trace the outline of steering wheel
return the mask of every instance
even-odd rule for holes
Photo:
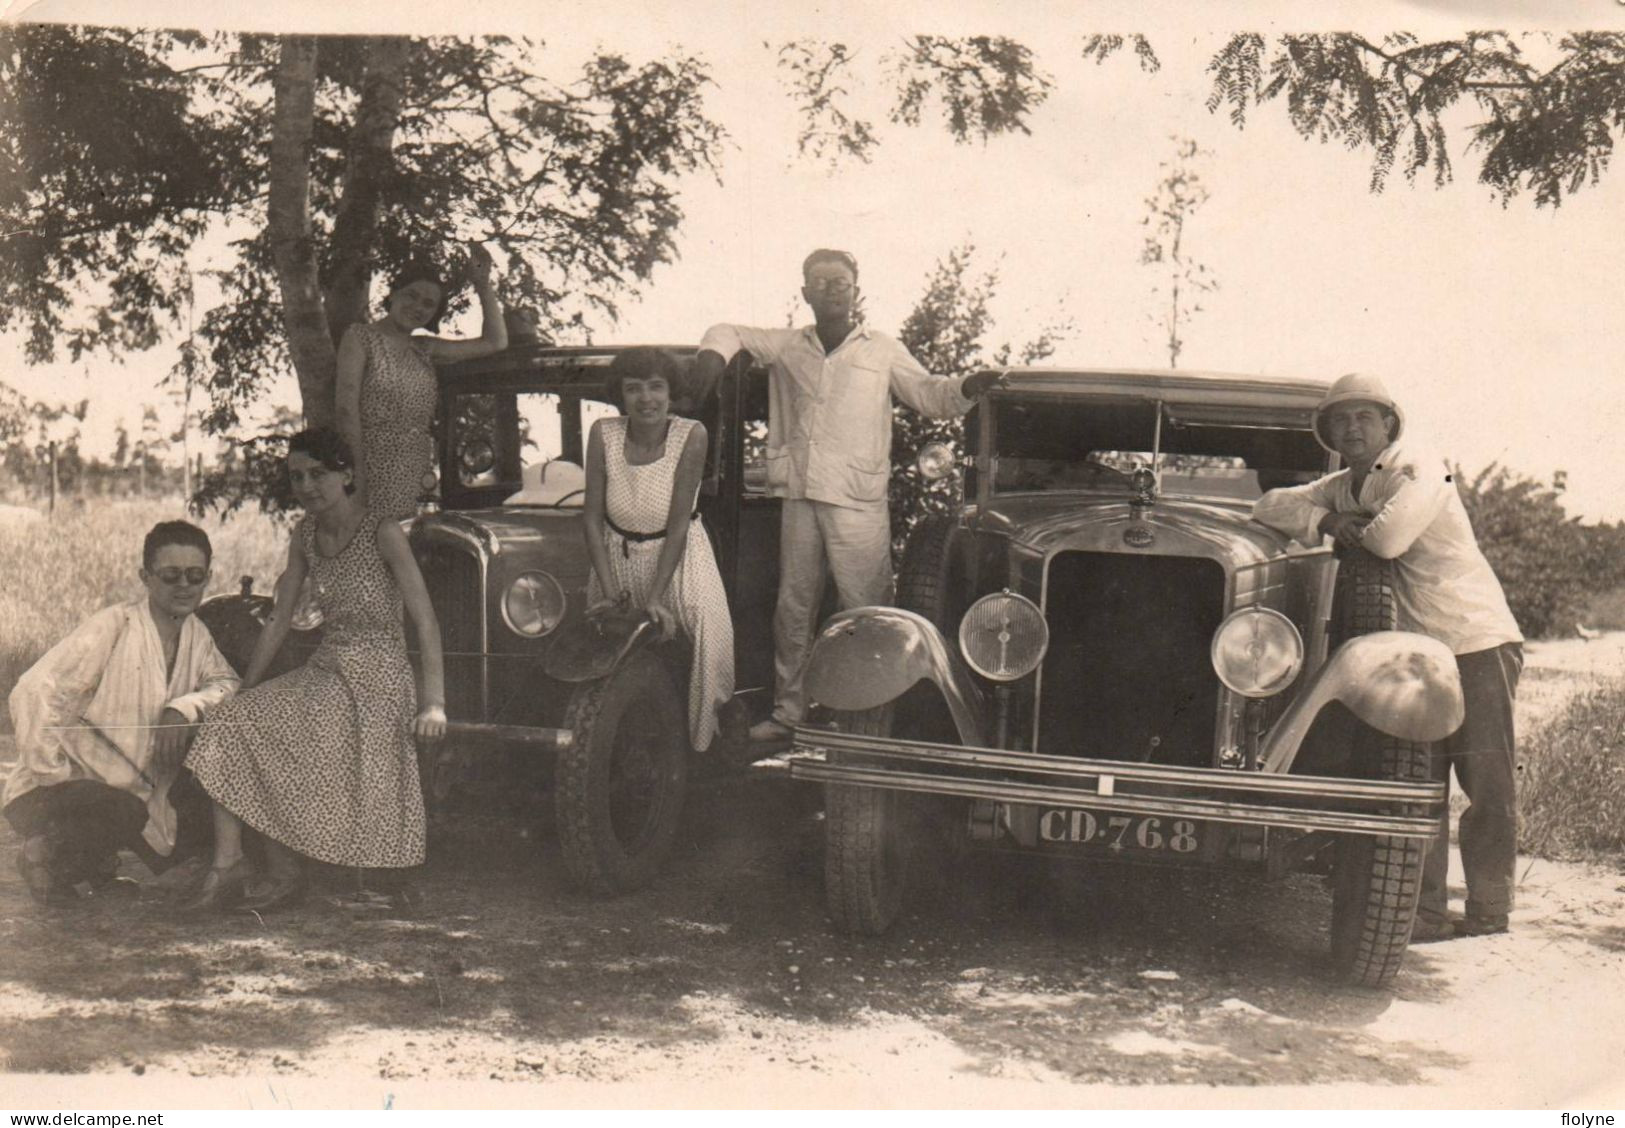
[[[550,507],[555,509],[563,507],[565,502],[578,495],[584,494],[585,491],[583,487],[568,492],[553,502]]]

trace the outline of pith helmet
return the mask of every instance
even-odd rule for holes
[[[1313,429],[1318,441],[1329,451],[1336,452],[1324,431],[1323,424],[1326,411],[1336,404],[1352,401],[1373,402],[1393,412],[1396,420],[1390,441],[1397,440],[1404,430],[1404,414],[1378,377],[1362,373],[1350,373],[1339,378],[1331,387],[1316,409],[1313,420]]]

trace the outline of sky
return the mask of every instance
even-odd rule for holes
[[[1625,166],[1552,210],[1520,196],[1505,206],[1479,184],[1462,117],[1451,118],[1455,180],[1442,189],[1394,176],[1382,194],[1368,191],[1369,154],[1300,139],[1277,103],[1255,111],[1245,131],[1206,110],[1206,62],[1232,31],[1326,30],[1323,6],[1295,2],[1212,5],[909,3],[546,4],[527,15],[497,3],[353,5],[338,13],[299,3],[280,5],[276,25],[229,5],[129,0],[116,5],[120,22],[217,27],[530,33],[544,38],[561,67],[600,46],[647,57],[676,43],[710,60],[716,81],[708,107],[733,136],[716,183],[702,175],[685,184],[678,261],[662,268],[617,325],[597,326],[598,342],[690,342],[717,319],[781,325],[796,296],[800,258],[813,246],[842,246],[858,256],[870,323],[895,333],[938,261],[967,240],[977,246],[976,266],[1000,271],[993,341],[1024,341],[1061,316],[1077,326],[1054,360],[1067,365],[1152,367],[1166,362],[1152,269],[1139,264],[1145,206],[1179,134],[1209,151],[1198,167],[1211,198],[1187,225],[1187,246],[1220,283],[1188,328],[1181,367],[1333,378],[1349,370],[1381,374],[1406,411],[1411,435],[1473,471],[1495,462],[1544,480],[1567,471],[1569,512],[1597,520],[1625,519],[1625,395],[1621,395],[1625,324],[1618,312],[1625,244]],[[908,33],[1006,33],[1031,45],[1056,85],[1026,135],[956,146],[942,128],[890,126],[879,60]],[[795,156],[796,119],[767,45],[804,35],[841,40],[859,48],[857,104],[878,124],[881,142],[871,163],[828,167]],[[22,367],[20,340],[0,338],[0,378],[41,399],[95,399],[86,446],[110,446],[114,421],[138,422],[143,401],[175,408],[155,385],[173,361],[172,346],[118,365]],[[1429,4],[1367,4],[1341,9],[1341,26],[1373,34],[1402,29],[1448,37],[1474,27],[1625,26],[1625,3],[1609,0],[1534,5],[1453,0]],[[1095,30],[1148,33],[1164,66],[1148,76],[1124,53],[1097,67],[1078,58],[1083,36]],[[28,18],[112,18],[92,5],[51,0],[25,7]],[[291,378],[276,393],[294,403]]]

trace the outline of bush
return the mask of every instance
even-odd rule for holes
[[[1513,613],[1526,637],[1572,636],[1594,594],[1625,582],[1625,532],[1617,525],[1584,526],[1567,514],[1560,500],[1561,491],[1492,463],[1470,480],[1456,467],[1458,488],[1480,546],[1502,584]]]
[[[1599,682],[1577,693],[1560,711],[1523,742],[1523,770],[1519,786],[1520,850],[1545,857],[1625,857],[1625,677]]]
[[[1586,605],[1582,620],[1587,627],[1602,630],[1625,630],[1625,587],[1617,587],[1591,598]]]

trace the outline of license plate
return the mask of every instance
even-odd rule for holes
[[[1042,810],[1037,824],[1041,842],[1085,846],[1117,852],[1127,851],[1182,854],[1196,853],[1204,825],[1200,820],[1135,815],[1071,808]]]

